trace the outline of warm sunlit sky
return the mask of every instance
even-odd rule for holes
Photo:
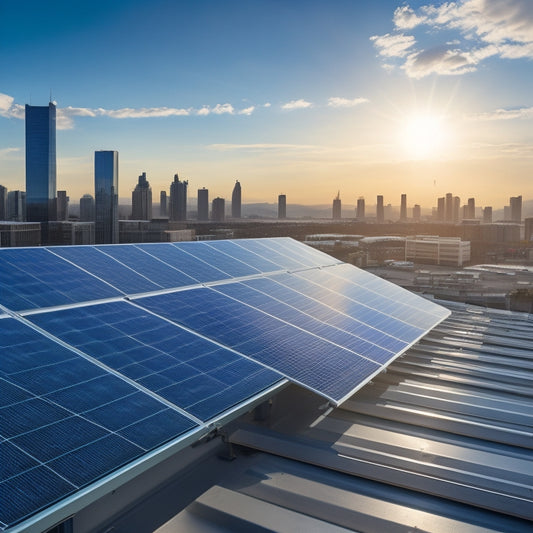
[[[11,189],[24,189],[24,104],[47,105],[51,93],[58,106],[58,189],[66,189],[75,203],[83,193],[93,193],[93,153],[99,149],[119,150],[120,197],[130,197],[138,175],[145,170],[157,200],[161,189],[167,189],[175,173],[189,180],[189,197],[204,185],[212,196],[230,197],[235,178],[242,182],[244,202],[275,201],[279,193],[286,193],[288,203],[330,203],[339,189],[344,203],[353,203],[362,195],[370,206],[381,193],[387,203],[398,205],[401,192],[408,194],[408,205],[435,206],[437,197],[451,191],[465,199],[475,195],[477,205],[503,206],[512,195],[533,198],[533,0],[461,0],[454,2],[371,0],[194,0],[34,1],[2,0],[0,7],[0,183]]]

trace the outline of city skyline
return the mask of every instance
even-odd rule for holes
[[[279,194],[286,194],[290,203],[329,204],[339,189],[344,202],[353,203],[364,196],[369,206],[378,193],[394,203],[406,192],[410,205],[432,206],[450,190],[465,200],[474,195],[478,206],[503,207],[513,195],[532,199],[529,185],[533,168],[533,96],[529,89],[532,75],[529,61],[533,56],[533,5],[525,0],[507,0],[497,3],[469,0],[454,3],[385,1],[377,3],[278,2],[220,3],[203,0],[192,5],[159,1],[114,2],[111,7],[97,0],[91,8],[60,2],[53,11],[31,0],[22,18],[15,3],[6,5],[1,23],[4,53],[0,59],[3,77],[0,87],[0,183],[11,190],[24,190],[24,104],[46,106],[49,95],[57,102],[57,190],[67,190],[72,200],[92,192],[93,155],[96,150],[115,150],[121,153],[120,198],[130,197],[139,172],[147,172],[154,194],[167,189],[174,173],[190,181],[192,190],[206,186],[212,197],[229,197],[231,183],[242,182],[244,202],[275,202]]]

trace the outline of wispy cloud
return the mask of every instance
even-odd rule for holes
[[[282,109],[287,110],[293,110],[309,108],[313,106],[313,104],[303,99],[300,99],[296,100],[292,100],[282,105]]]
[[[247,116],[251,115],[254,111],[255,110],[255,106],[250,106],[246,108],[239,111],[238,114],[243,115],[247,115]]]
[[[398,34],[390,34],[388,33],[382,36],[373,36],[369,39],[374,42],[374,45],[378,51],[379,55],[386,57],[405,57],[408,53],[408,51],[416,42],[414,37],[410,35],[406,35],[402,33]]]
[[[393,14],[394,32],[371,38],[380,55],[389,58],[396,57],[404,60],[400,65],[409,77],[420,78],[430,74],[451,75],[459,75],[477,70],[479,64],[489,57],[495,56],[507,59],[533,58],[533,2],[529,0],[459,0],[454,2],[428,3],[415,10],[408,5],[398,7]],[[430,30],[429,34],[435,43],[432,47],[416,47],[417,41],[415,35],[404,35],[404,31],[415,33],[422,27]],[[452,45],[447,42],[450,31],[455,31],[460,39]],[[446,35],[438,42],[441,35]]]
[[[256,152],[261,151],[284,150],[315,150],[320,147],[313,145],[288,144],[278,143],[259,143],[255,144],[212,144],[207,146],[207,149],[219,151],[252,151]]]
[[[533,107],[521,107],[523,108],[505,109],[498,109],[491,112],[481,113],[474,115],[467,117],[474,120],[487,121],[509,120],[522,119],[533,119]]]
[[[8,148],[6,148],[0,149],[0,159],[5,159],[9,157],[12,154],[20,152],[21,150],[20,148],[12,147]]]
[[[327,106],[335,108],[344,108],[353,107],[369,102],[368,98],[360,97],[350,99],[339,97],[329,97]]]

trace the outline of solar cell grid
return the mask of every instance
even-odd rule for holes
[[[263,273],[279,271],[281,267],[273,262],[258,255],[245,247],[246,241],[239,240],[237,241],[226,240],[221,240],[217,241],[206,241],[204,244],[209,247],[215,249],[239,260]]]
[[[123,294],[130,294],[160,290],[162,286],[141,275],[134,270],[116,260],[96,247],[92,246],[65,246],[50,249],[56,254],[74,263],[95,276],[111,285]]]
[[[194,406],[200,399],[213,398],[210,404],[204,401],[201,416],[206,420],[215,416],[234,405],[235,398],[231,391],[231,387],[252,377],[246,396],[240,398],[240,402],[257,394],[255,372],[262,375],[263,389],[271,386],[282,377],[256,364],[253,372],[247,361],[239,356],[229,355],[226,350],[136,306],[121,301],[33,315],[29,317],[33,322],[62,339],[67,339],[71,345],[103,363],[197,417]],[[234,375],[233,383],[227,383],[217,378],[229,364],[242,364],[240,375]],[[114,353],[102,355],[98,343],[113,339],[115,347]],[[206,370],[206,359],[210,360],[210,368]],[[201,358],[200,364],[196,365],[196,360]],[[120,348],[124,339],[124,349]]]

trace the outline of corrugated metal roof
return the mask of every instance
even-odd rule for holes
[[[366,387],[337,408],[321,417],[309,393],[292,390],[275,399],[269,425],[248,423],[237,428],[230,437],[234,443],[268,453],[259,453],[252,458],[239,456],[234,463],[234,475],[211,488],[160,530],[166,533],[186,525],[191,531],[268,529],[282,531],[312,530],[340,527],[360,531],[391,531],[412,529],[431,531],[527,531],[533,518],[533,320],[528,315],[450,304],[452,315]]]

